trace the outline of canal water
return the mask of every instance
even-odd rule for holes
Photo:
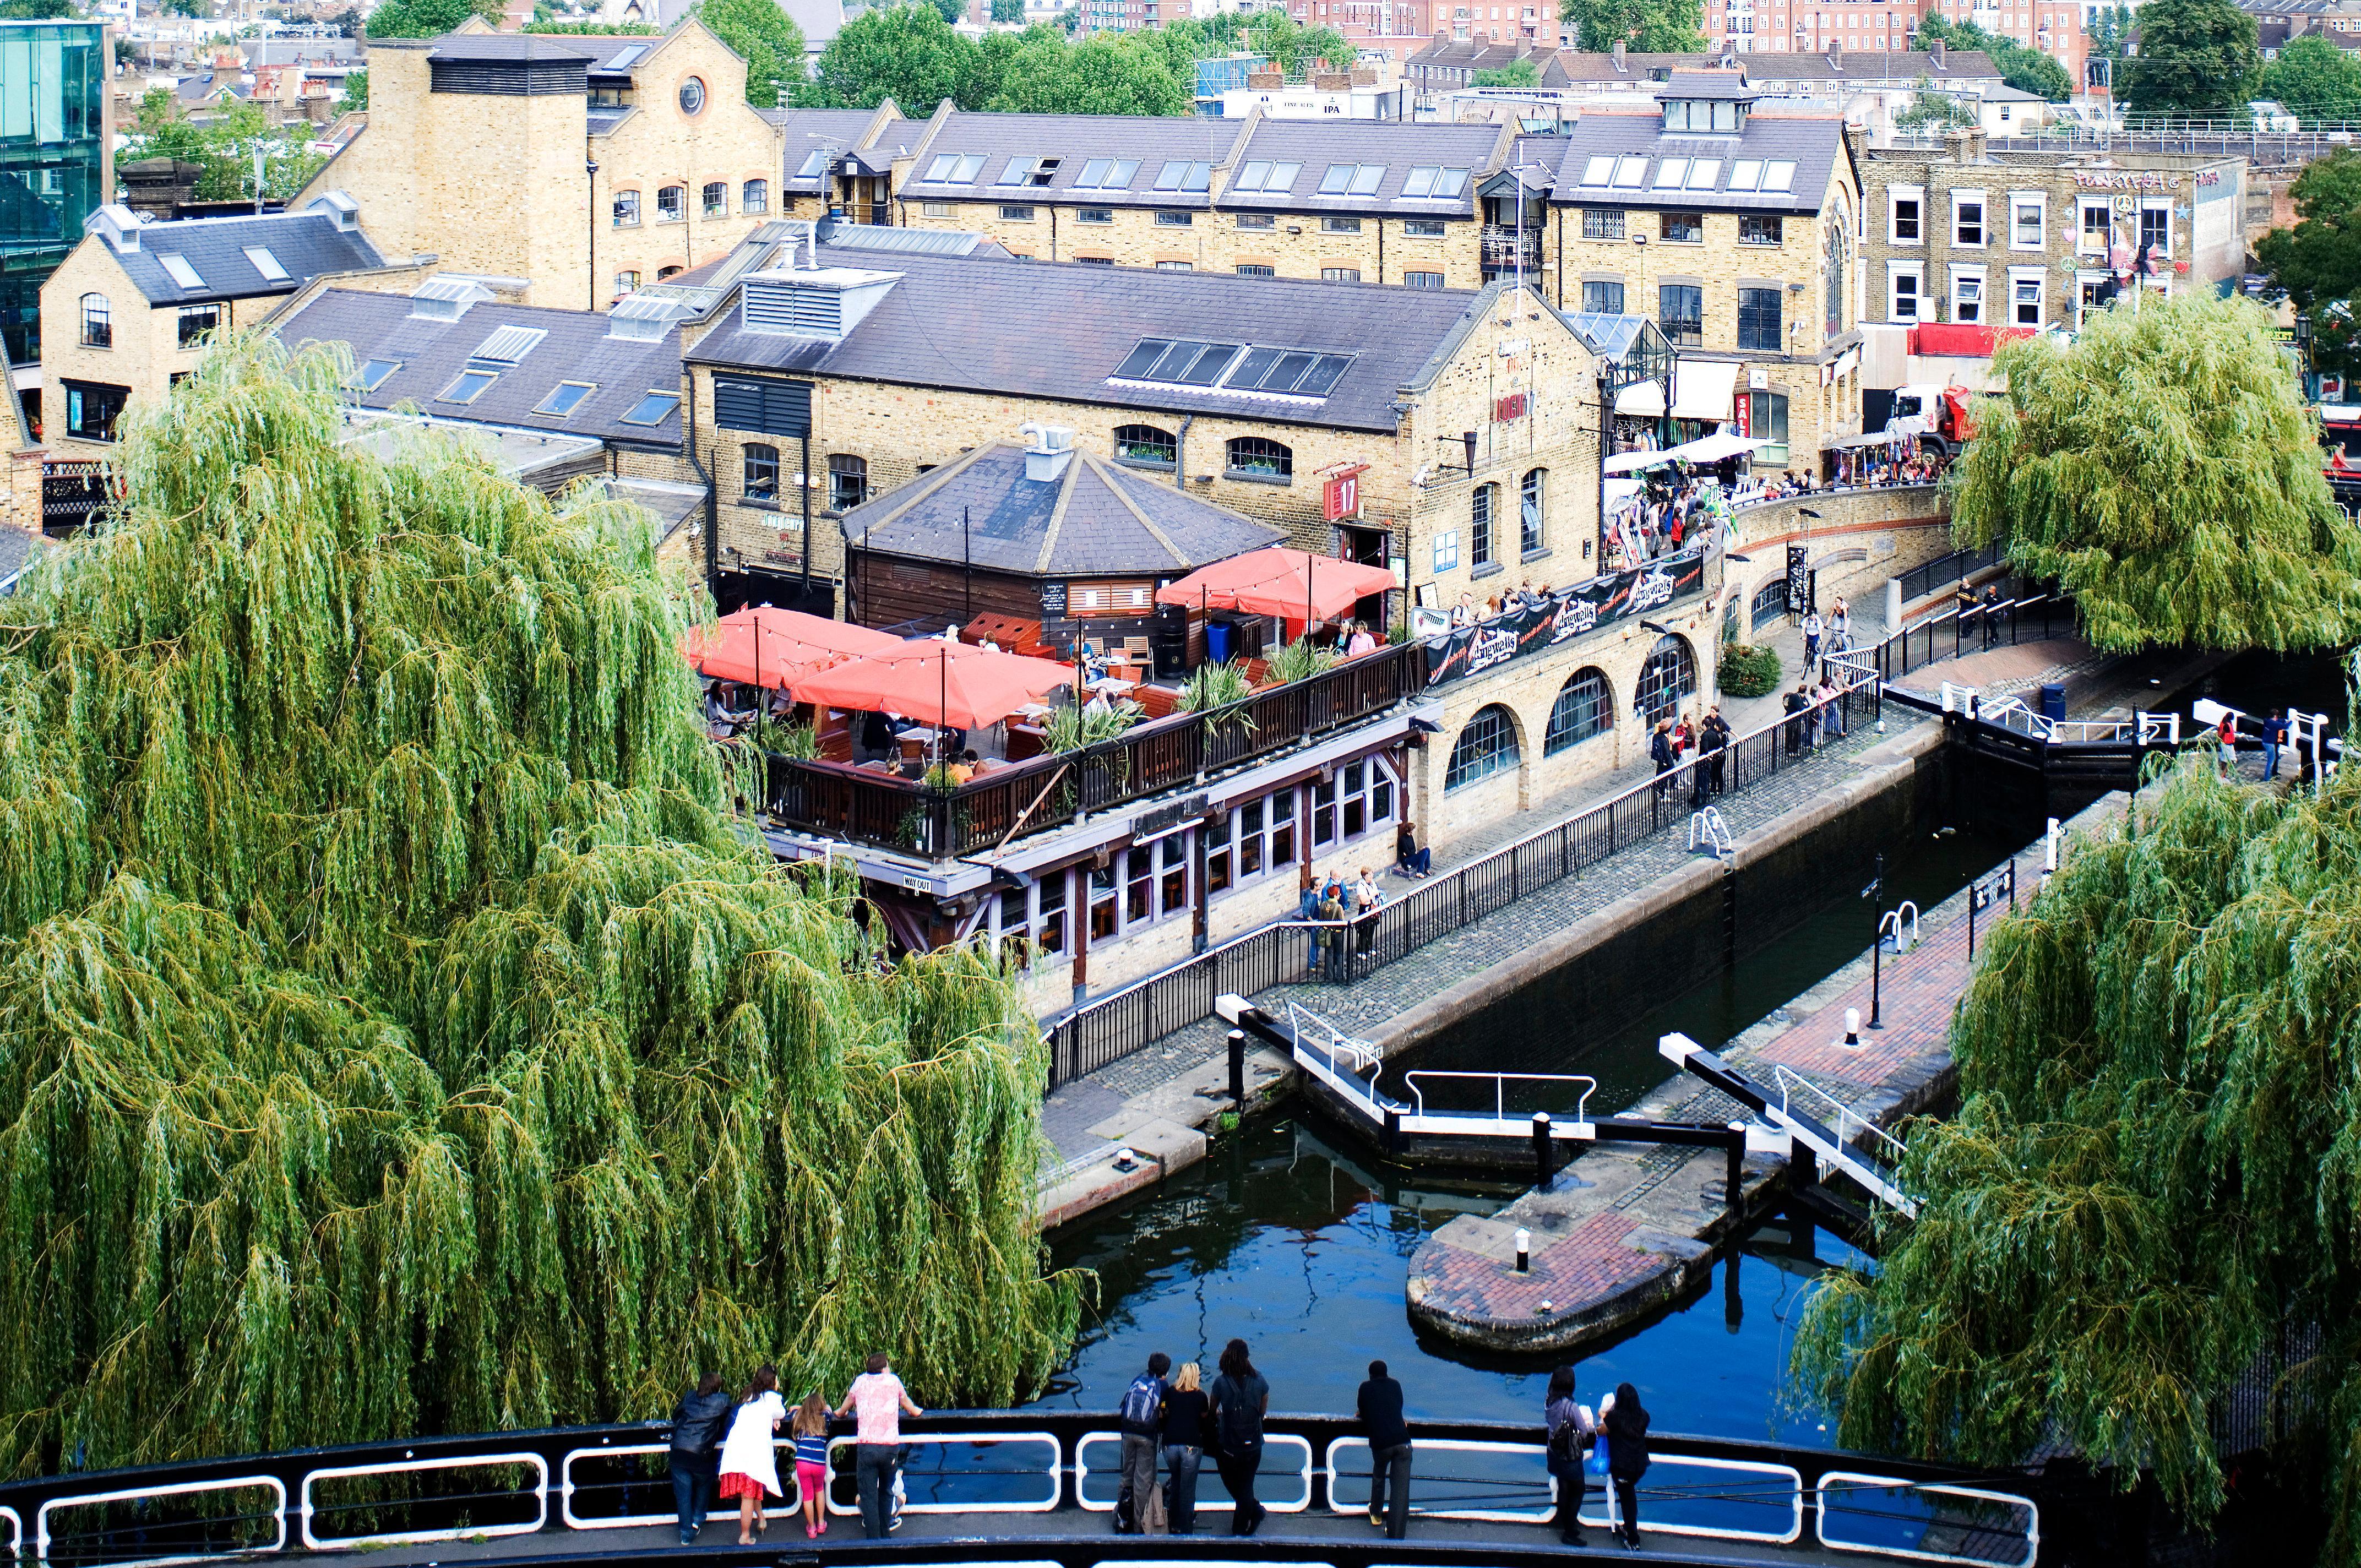
[[[1536,1420],[1553,1359],[1477,1354],[1418,1332],[1405,1310],[1406,1264],[1423,1234],[1461,1212],[1496,1212],[1521,1188],[1389,1166],[1318,1122],[1297,1120],[1250,1128],[1138,1203],[1061,1229],[1052,1240],[1055,1263],[1096,1270],[1101,1296],[1071,1362],[1038,1403],[1109,1410],[1153,1350],[1210,1365],[1230,1336],[1246,1338],[1279,1410],[1349,1410],[1369,1359],[1383,1359],[1403,1384],[1411,1415],[1433,1419]],[[1757,1231],[1719,1263],[1705,1291],[1576,1362],[1585,1401],[1630,1380],[1664,1431],[1806,1443],[1827,1442],[1821,1416],[1788,1398],[1787,1360],[1799,1311],[1822,1267],[1861,1261],[1827,1232],[1812,1232],[1800,1252],[1783,1218]],[[1414,1065],[1587,1073],[1600,1080],[1593,1110],[1611,1113],[1668,1076],[1654,1041],[1673,1029],[1716,1047],[1865,951],[1872,918],[1848,867],[1818,909],[1728,973],[1682,991],[1668,983],[1661,1004],[1626,1019],[1528,1018],[1509,1048],[1493,1042],[1479,1063],[1447,1043]],[[1884,907],[1908,897],[1931,907],[2027,841],[2022,824],[2015,834],[1918,832],[1887,850]]]

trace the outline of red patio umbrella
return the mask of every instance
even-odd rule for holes
[[[853,711],[889,711],[945,727],[969,729],[990,725],[1071,682],[1072,667],[1055,662],[984,650],[969,644],[930,639],[897,643],[892,652],[866,654],[821,671],[799,684],[796,692],[800,700]]]
[[[1157,602],[1280,617],[1290,620],[1334,620],[1364,598],[1393,588],[1397,585],[1390,569],[1275,546],[1210,564],[1158,591]]]
[[[861,654],[894,651],[905,646],[902,640],[887,633],[797,611],[763,607],[744,609],[720,618],[714,626],[695,628],[683,638],[683,652],[700,675],[769,688],[796,687],[814,673]]]

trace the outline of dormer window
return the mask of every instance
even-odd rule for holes
[[[1664,129],[1667,132],[1685,132],[1690,134],[1735,134],[1742,129],[1743,105],[1734,99],[1667,99],[1664,104]]]

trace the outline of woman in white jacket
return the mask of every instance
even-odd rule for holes
[[[753,1544],[764,1529],[763,1505],[766,1497],[783,1496],[776,1470],[774,1434],[787,1414],[778,1388],[775,1366],[766,1364],[758,1370],[733,1413],[719,1461],[719,1497],[740,1499],[741,1546]]]

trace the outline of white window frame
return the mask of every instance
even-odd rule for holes
[[[2008,269],[2007,321],[1998,324],[2010,328],[2029,328],[2039,332],[2048,326],[2046,278],[2047,269],[2013,267]],[[2034,284],[2037,319],[2031,322],[2020,321],[2017,314],[2017,289],[2025,281]]]
[[[1455,530],[1438,530],[1432,537],[1432,550],[1433,570],[1439,574],[1457,569],[1459,563],[1458,536]]]
[[[2037,191],[2013,191],[2008,193],[2008,214],[2010,228],[2008,248],[2019,252],[2041,252],[2047,249],[2047,193]],[[2031,206],[2038,217],[2038,232],[2035,239],[2028,242],[2019,237],[2018,214],[2021,206]]]
[[[1950,268],[1949,279],[1951,319],[1957,324],[1991,324],[1989,315],[1990,300],[1985,268],[1980,266],[1967,267],[1955,265]],[[1972,316],[1962,315],[1961,284],[1971,281],[1976,287],[1978,313]]]
[[[2077,203],[2077,230],[2076,244],[2078,254],[2085,256],[2106,256],[2114,231],[2114,218],[2111,203],[2106,200],[2083,197]],[[2087,218],[2093,210],[2099,213],[2106,219],[2103,230],[2106,239],[2094,248],[2091,244]]]
[[[1992,237],[1990,203],[1984,191],[1978,189],[1956,189],[1951,192],[1950,235],[1953,248],[1982,249],[1989,246]],[[1971,201],[1978,205],[1981,214],[1979,240],[1971,242],[1960,238],[1960,207]]]
[[[2151,259],[2170,259],[2175,254],[2175,237],[2177,227],[2174,218],[2174,201],[2169,197],[2140,199],[2134,221],[2138,225],[2147,213],[2160,212],[2166,215],[2166,243],[2160,250],[2151,252]],[[2134,231],[2134,247],[2136,251],[2138,229],[2136,225]]]
[[[1888,186],[1888,244],[1897,247],[1923,248],[1927,243],[1927,214],[1925,189],[1920,186]],[[1898,233],[1898,207],[1903,201],[1916,201],[1918,211],[1918,238],[1903,238]]]
[[[1915,324],[1926,319],[1927,296],[1925,287],[1923,264],[1916,261],[1905,262],[1887,261],[1886,266],[1886,319],[1891,323]],[[1914,285],[1911,296],[1915,313],[1906,314],[1898,310],[1901,296],[1898,285],[1904,280],[1909,280]]]
[[[2103,283],[2111,274],[2103,269],[2081,269],[2075,274],[2073,305],[2075,326],[2079,332],[2086,320],[2085,291],[2088,286]]]

